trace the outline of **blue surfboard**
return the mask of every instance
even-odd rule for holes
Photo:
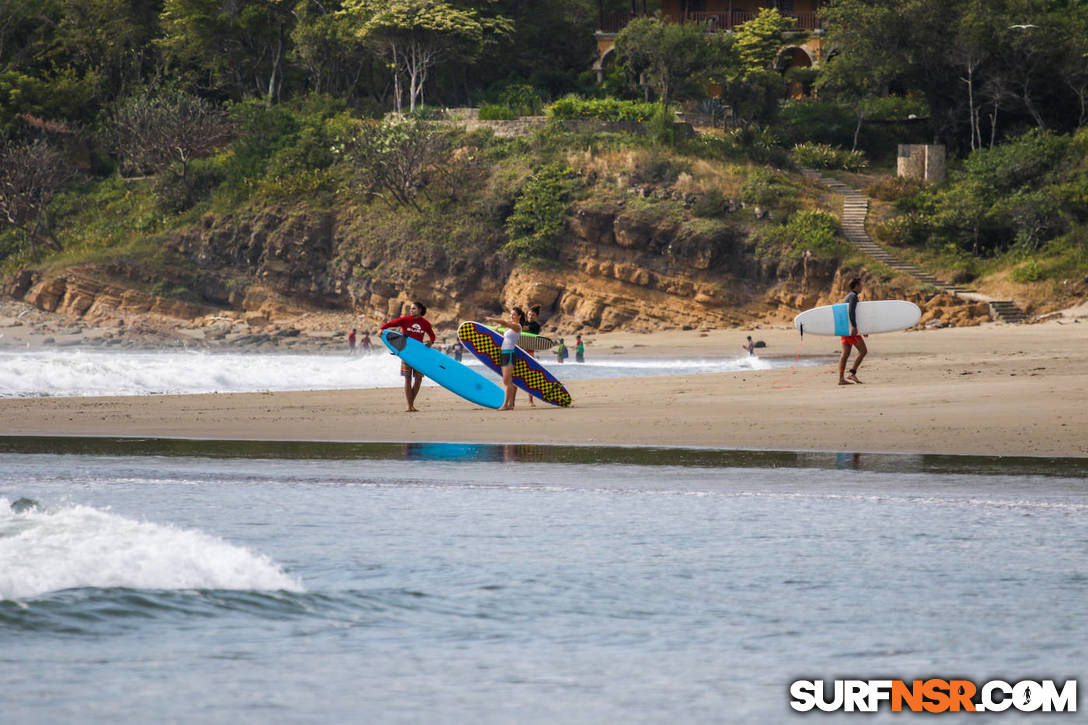
[[[486,377],[450,357],[398,332],[387,330],[381,333],[382,342],[408,365],[450,391],[472,402],[482,406],[496,409],[502,406],[505,400],[505,391]]]

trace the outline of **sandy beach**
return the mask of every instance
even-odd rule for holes
[[[341,441],[431,441],[657,445],[752,449],[1088,457],[1088,319],[1068,317],[1033,325],[998,324],[874,335],[869,338],[870,353],[858,375],[865,385],[836,386],[837,338],[807,336],[802,342],[793,328],[594,335],[587,356],[699,358],[740,355],[745,333],[768,344],[759,352],[766,357],[819,359],[819,366],[736,373],[572,381],[568,386],[576,404],[567,410],[542,405],[530,410],[522,396],[518,410],[503,413],[475,407],[440,388],[424,388],[417,403],[419,413],[406,414],[400,388],[305,392],[85,398],[0,398],[0,433],[7,435],[73,435]]]

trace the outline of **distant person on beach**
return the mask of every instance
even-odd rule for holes
[[[858,333],[856,317],[856,308],[858,304],[862,284],[860,279],[854,278],[849,285],[850,291],[843,302],[848,305],[848,316],[850,327],[850,334],[841,338],[842,351],[839,362],[839,374],[838,385],[847,385],[853,383],[862,384],[856,373],[867,353],[867,347],[862,335]],[[854,364],[847,375],[846,368],[852,347],[857,349],[858,354],[854,360]]]
[[[371,350],[371,341],[369,336],[369,332],[364,332],[361,341],[361,349],[364,354],[368,354]]]
[[[752,338],[749,334],[747,337],[746,343],[742,344],[742,346],[747,352],[749,356],[753,356],[755,346]]]
[[[486,322],[493,322],[505,326],[501,347],[500,365],[506,392],[504,404],[499,410],[504,411],[514,409],[517,389],[513,381],[513,371],[516,358],[517,343],[521,333],[524,314],[520,307],[513,307],[510,311],[508,320],[490,316],[486,318]]]
[[[555,351],[557,359],[557,363],[562,364],[568,355],[568,351],[563,339],[564,338],[560,338],[557,346]]]
[[[356,329],[352,327],[352,329],[348,336],[349,355],[354,355],[356,351]]]
[[[451,347],[452,354],[456,361],[461,362],[463,357],[464,347],[458,338],[456,339]]]
[[[381,326],[380,330],[384,330],[394,327],[400,327],[404,335],[423,343],[424,334],[430,337],[429,342],[425,343],[428,347],[432,346],[436,339],[435,331],[425,317],[427,307],[418,301],[409,304],[406,315],[388,322]],[[406,412],[417,412],[414,403],[422,381],[423,375],[402,361],[401,366],[401,374],[405,380],[405,393],[407,404]]]
[[[576,337],[576,346],[575,350],[576,362],[581,363],[585,363],[584,355],[585,349],[584,344],[582,340],[582,337],[579,333]]]

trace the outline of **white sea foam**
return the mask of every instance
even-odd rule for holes
[[[82,505],[50,509],[32,509],[19,514],[12,511],[9,500],[0,497],[0,599],[21,600],[72,588],[190,589],[261,591],[304,591],[300,581],[286,573],[271,559],[197,530],[132,520],[116,514]]]
[[[355,357],[327,354],[243,353],[237,352],[36,350],[0,352],[0,397],[129,395],[249,392],[400,387],[399,361],[384,352]],[[560,380],[762,370],[785,365],[790,361],[769,361],[754,357],[696,360],[597,358],[583,364],[569,363],[559,365],[545,356],[540,359]],[[469,355],[463,362],[491,377],[492,373]]]

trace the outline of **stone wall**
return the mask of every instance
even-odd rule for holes
[[[898,176],[926,181],[937,182],[945,179],[946,167],[946,153],[944,145],[900,144],[898,148],[897,170]]]

